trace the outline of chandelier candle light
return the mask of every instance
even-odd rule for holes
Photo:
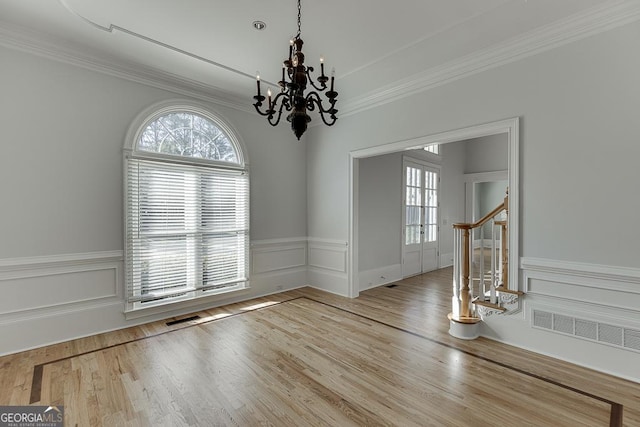
[[[271,89],[267,89],[267,109],[261,109],[265,98],[261,93],[261,85],[259,73],[256,78],[257,88],[257,94],[253,98],[257,101],[253,104],[259,114],[267,117],[269,124],[275,127],[279,123],[284,109],[288,112],[287,120],[299,141],[312,118],[306,113],[317,108],[324,123],[328,126],[332,126],[337,119],[335,105],[338,93],[334,89],[334,83],[335,69],[332,69],[329,89],[327,85],[329,79],[324,72],[324,59],[320,57],[320,74],[317,78],[318,85],[315,84],[311,77],[314,67],[305,67],[302,49],[303,41],[300,37],[301,33],[301,1],[298,0],[298,32],[294,39],[290,40],[288,58],[283,61],[282,80],[278,82],[281,91],[272,99]],[[328,100],[328,105],[325,109],[320,93],[324,92]],[[315,89],[305,94],[308,82]]]

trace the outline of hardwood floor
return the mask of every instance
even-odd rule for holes
[[[623,425],[640,426],[640,385],[484,339],[461,341],[447,335],[452,269],[444,269],[363,292],[358,299],[348,299],[307,288],[200,312],[198,319],[167,326],[165,321],[73,341],[0,358],[0,405],[46,404],[65,406],[66,426],[250,426],[254,425],[303,426],[397,425],[402,426],[594,426]]]

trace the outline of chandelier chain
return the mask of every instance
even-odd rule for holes
[[[297,17],[298,30],[296,38],[300,38],[301,34],[301,0],[298,0],[297,4],[298,8],[298,19]]]

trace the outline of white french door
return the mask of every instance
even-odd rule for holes
[[[439,226],[438,224],[440,167],[434,165],[420,162],[416,160],[405,158],[403,162],[403,186],[404,190],[403,201],[403,231],[402,276],[406,277],[434,270],[439,266]]]

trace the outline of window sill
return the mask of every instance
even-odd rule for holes
[[[132,308],[130,304],[125,304],[125,309],[124,314],[126,320],[132,320],[162,314],[168,316],[174,316],[210,308],[212,307],[211,303],[214,302],[238,297],[249,293],[251,290],[249,282],[246,282],[244,287],[240,289],[235,289],[224,292],[217,293],[209,295],[203,295],[198,297],[173,301],[141,308]]]

